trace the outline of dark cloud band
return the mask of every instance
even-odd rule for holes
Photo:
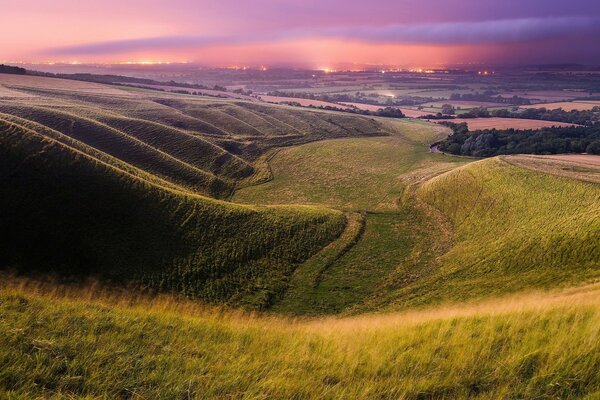
[[[299,39],[321,38],[351,40],[378,43],[451,45],[461,44],[482,44],[509,43],[556,38],[566,38],[584,34],[600,34],[600,18],[586,17],[554,17],[550,18],[528,18],[492,21],[458,22],[406,25],[391,25],[376,27],[361,27],[282,31],[278,32],[231,35],[225,36],[177,36],[126,40],[87,44],[50,50],[51,54],[59,55],[108,54],[116,54],[147,50],[201,47],[220,45],[239,45]]]

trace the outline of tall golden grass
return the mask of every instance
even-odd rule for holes
[[[361,398],[453,398],[593,398],[600,389],[600,285],[596,284],[559,291],[528,293],[482,302],[448,305],[400,313],[343,318],[289,318],[210,307],[170,296],[149,296],[107,288],[91,283],[81,287],[4,276],[0,292],[0,357],[4,362],[0,379],[0,396],[19,398],[51,397],[56,398]]]

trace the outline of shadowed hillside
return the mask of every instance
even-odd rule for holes
[[[68,276],[79,275],[98,275],[122,282],[135,281],[156,289],[174,291],[209,301],[265,308],[281,290],[281,285],[293,271],[294,265],[302,261],[339,235],[346,223],[342,213],[317,208],[297,207],[281,207],[273,208],[238,206],[159,186],[161,181],[105,155],[95,158],[82,152],[86,148],[80,144],[69,146],[70,139],[55,133],[56,140],[19,125],[0,121],[0,175],[2,179],[3,194],[0,198],[0,246],[1,264],[23,271],[54,272]]]

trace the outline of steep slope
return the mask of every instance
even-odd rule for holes
[[[21,125],[0,120],[0,175],[2,179],[0,202],[0,265],[13,267],[22,271],[56,272],[65,275],[97,275],[123,282],[134,281],[156,289],[173,291],[211,301],[265,308],[278,293],[296,265],[338,236],[344,227],[345,219],[341,213],[319,208],[299,207],[250,207],[221,202],[180,191],[128,166],[96,150],[97,158],[83,152],[85,146],[54,131],[54,137],[46,136]]]
[[[389,286],[399,285],[393,292],[397,304],[408,305],[437,301],[484,297],[526,289],[574,285],[600,277],[600,184],[555,176],[514,166],[498,157],[471,163],[428,181],[417,192],[419,197],[443,213],[454,225],[455,235],[453,247],[439,261],[438,269],[414,282],[402,285],[401,276]]]
[[[0,108],[5,113],[43,125],[106,153],[114,156],[132,165],[184,187],[191,191],[218,197],[230,191],[230,184],[215,175],[203,165],[193,165],[185,155],[178,154],[192,149],[198,157],[203,156],[204,163],[208,163],[218,157],[218,153],[225,152],[197,137],[194,143],[188,143],[195,138],[191,138],[184,143],[170,132],[166,131],[153,132],[142,124],[132,133],[119,130],[99,121],[72,113],[43,107],[20,105],[18,106],[4,106]],[[174,150],[177,145],[181,146],[179,151]]]

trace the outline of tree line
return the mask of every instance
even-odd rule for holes
[[[19,67],[11,66],[3,64],[0,64],[0,73],[13,74],[24,75],[27,73],[26,69]]]
[[[453,130],[453,134],[444,140],[434,144],[440,151],[458,155],[481,157],[487,157],[510,154],[542,154],[579,153],[600,154],[600,122],[587,126],[553,127],[536,130],[522,130],[514,129],[498,130],[494,129],[469,132],[467,124],[463,123],[441,122]]]
[[[515,118],[541,120],[570,123],[581,125],[590,125],[600,121],[600,106],[596,106],[589,110],[576,110],[566,111],[561,108],[554,109],[538,108],[532,108],[513,110],[503,109],[493,110],[489,110],[485,107],[477,107],[459,115],[458,118],[489,118],[493,117],[508,118]],[[455,109],[449,104],[444,104],[441,113],[422,116],[418,117],[422,119],[443,120],[451,120],[458,117],[451,114],[455,114]]]

